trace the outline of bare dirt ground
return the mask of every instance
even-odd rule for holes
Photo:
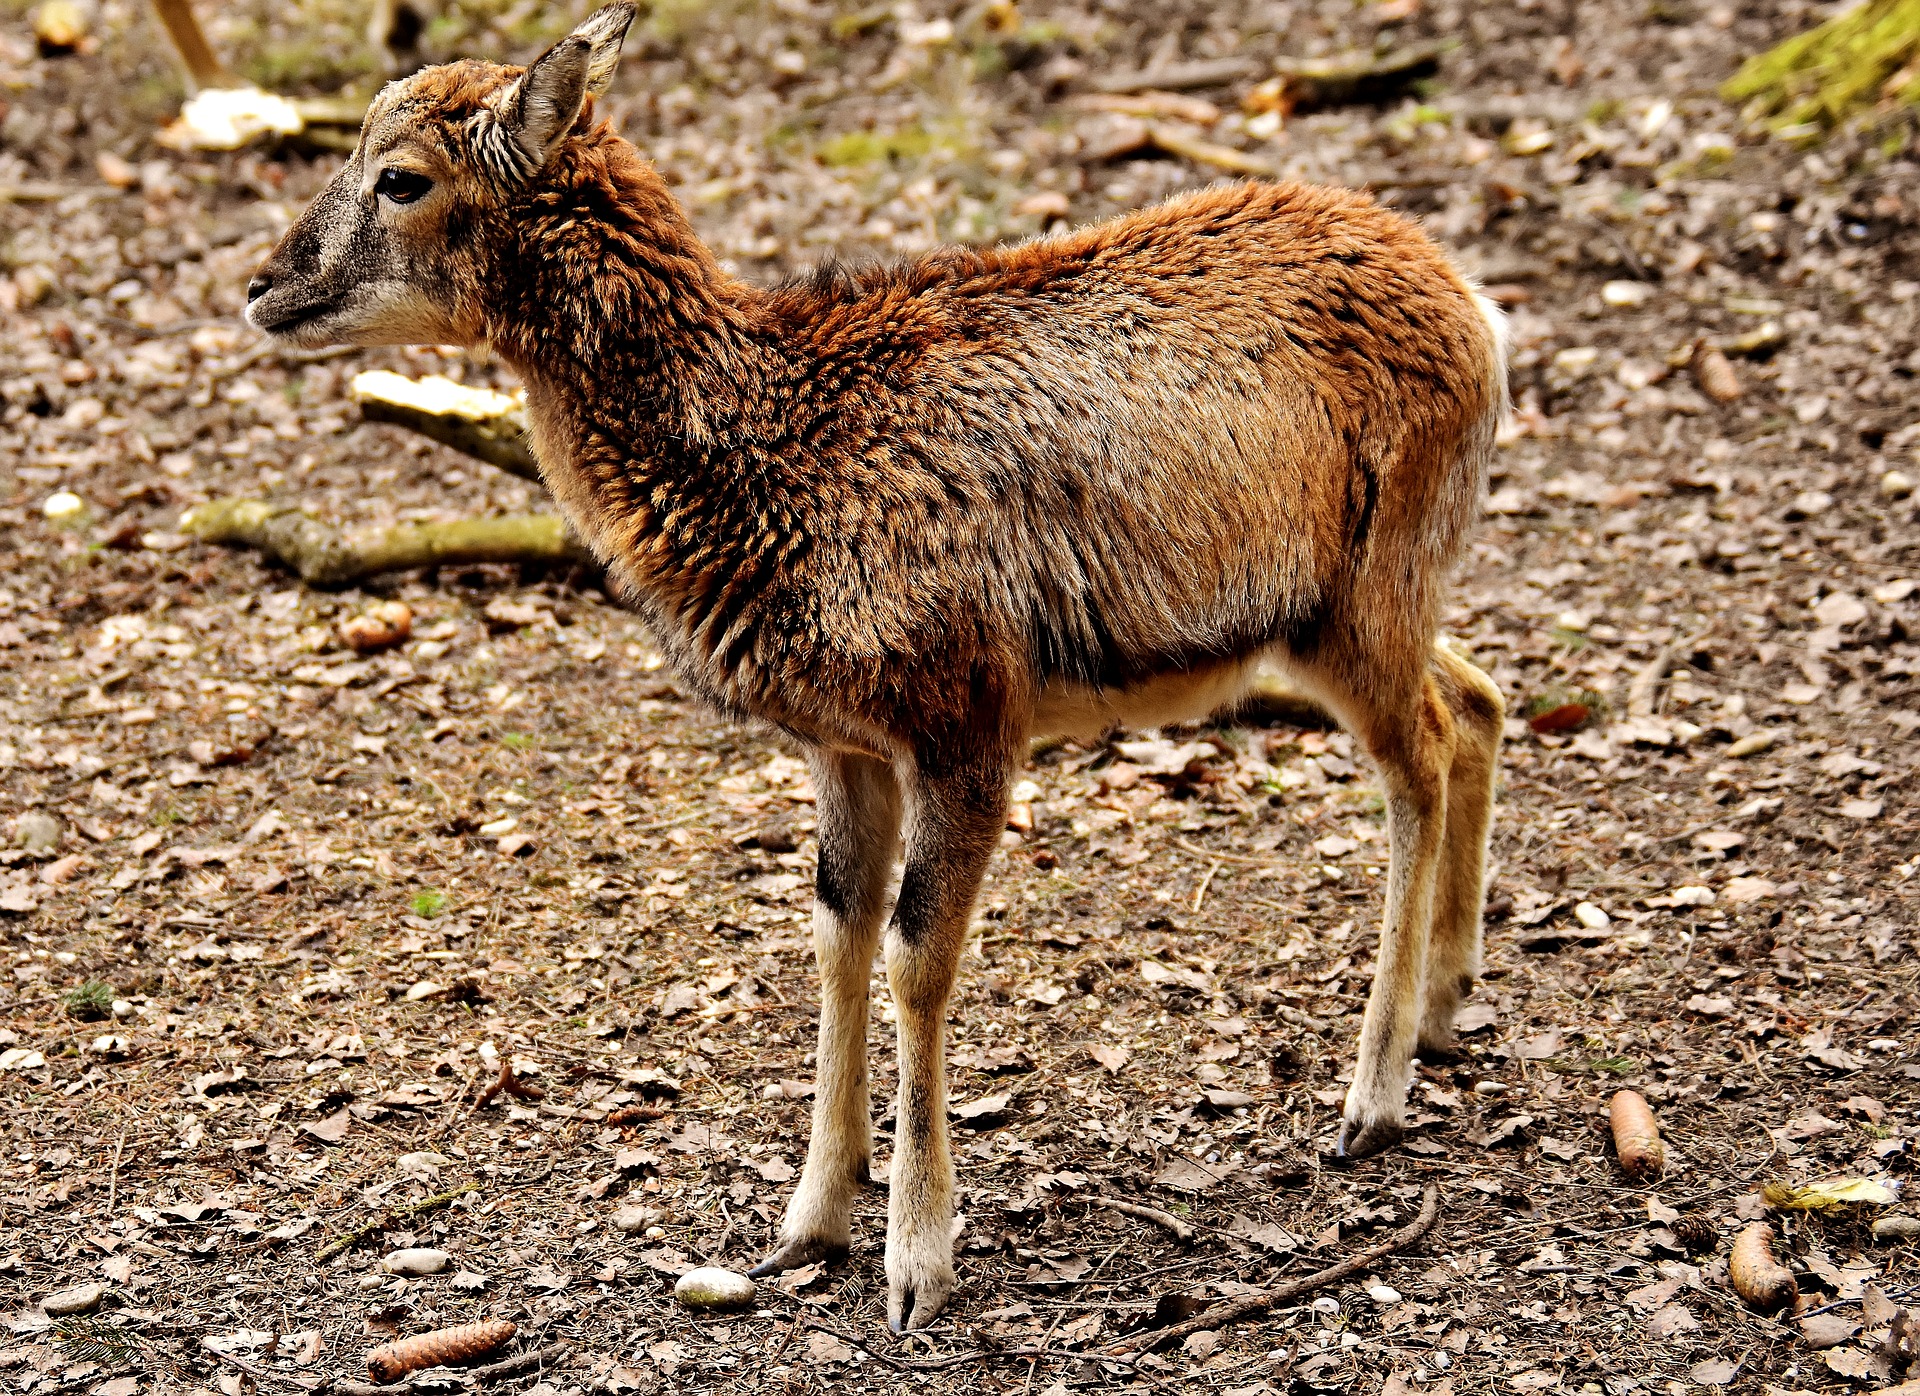
[[[1514,309],[1517,416],[1448,626],[1511,697],[1483,983],[1465,1008],[1465,1058],[1419,1066],[1407,1146],[1349,1170],[1326,1160],[1374,952],[1384,841],[1371,775],[1339,733],[1226,723],[1038,754],[987,887],[952,1022],[962,1284],[941,1326],[909,1343],[885,1335],[879,1185],[848,1264],[764,1287],[752,1312],[706,1320],[676,1309],[668,1288],[688,1264],[756,1260],[802,1159],[810,1075],[810,792],[793,752],[685,702],[641,629],[582,576],[452,570],[332,596],[175,532],[183,508],[219,494],[291,498],[343,526],[527,508],[537,489],[356,415],[345,384],[363,366],[503,383],[497,367],[435,352],[275,355],[234,321],[248,274],[337,157],[170,155],[151,136],[178,96],[156,29],[125,0],[100,7],[95,53],[42,59],[11,0],[0,33],[0,789],[11,846],[1,857],[0,1280],[11,1296],[0,1378],[19,1392],[290,1391],[363,1375],[371,1343],[485,1315],[518,1323],[515,1351],[570,1346],[506,1386],[537,1391],[886,1389],[1493,1392],[1861,1389],[1900,1376],[1881,1339],[1917,1280],[1911,1244],[1873,1238],[1889,1207],[1771,1215],[1814,1322],[1757,1317],[1726,1289],[1727,1244],[1771,1182],[1913,1173],[1920,1053],[1913,1021],[1919,538],[1907,488],[1920,435],[1916,166],[1901,124],[1803,150],[1749,136],[1713,91],[1740,59],[1818,17],[1806,4],[1123,3],[968,7],[663,6],[633,41],[611,105],[744,276],[1026,233],[1128,209],[1221,171],[1141,149],[1137,119],[1081,100],[1102,74],[1239,55],[1250,61],[1161,125],[1297,175],[1362,184],[1423,217]],[[1133,1363],[1090,1352],[1188,1296],[1215,1300],[1321,1267],[1406,1219],[1429,1181],[1443,1200],[1435,1236],[1324,1298]],[[1389,104],[1262,121],[1239,108],[1274,59],[1455,37],[1432,87]],[[238,66],[293,90],[368,77],[357,12],[237,6],[211,18]],[[428,28],[428,50],[524,57],[578,16],[468,5]],[[1624,1084],[1653,1101],[1673,1159],[1655,1184],[1623,1180],[1604,1136],[1605,1099]],[[356,659],[332,628],[378,595],[406,599],[419,621],[403,653]],[[1740,397],[1718,401],[1677,361],[1730,343]],[[390,1277],[379,1260],[409,1243],[453,1254],[439,1276]],[[1178,1213],[1192,1241],[1089,1202],[1100,1193]],[[43,1297],[98,1281],[105,1299],[90,1316],[49,1319]],[[475,1103],[505,1058],[541,1093]],[[1537,735],[1523,718],[1578,702],[1585,727]],[[64,488],[87,509],[56,526],[41,506]]]

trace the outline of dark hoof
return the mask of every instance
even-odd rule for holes
[[[784,1244],[746,1272],[749,1278],[761,1279],[816,1263],[834,1264],[848,1257],[850,1248],[816,1240],[806,1240]]]
[[[1394,1147],[1402,1139],[1403,1131],[1399,1125],[1383,1122],[1367,1125],[1354,1134],[1351,1123],[1343,1120],[1336,1150],[1337,1158],[1353,1161],[1370,1157]]]

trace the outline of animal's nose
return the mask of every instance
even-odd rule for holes
[[[273,284],[272,277],[264,271],[254,276],[250,281],[247,288],[247,299],[250,304],[257,300],[271,289]]]

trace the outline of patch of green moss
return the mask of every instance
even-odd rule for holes
[[[1920,0],[1868,0],[1750,59],[1721,89],[1729,101],[1748,103],[1750,112],[1783,134],[1818,132],[1874,107],[1899,108],[1920,104]]]

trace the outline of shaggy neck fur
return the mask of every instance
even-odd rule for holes
[[[602,125],[573,139],[522,203],[508,212],[506,242],[497,251],[498,284],[486,298],[495,311],[488,336],[517,371],[579,400],[603,405],[624,433],[650,425],[658,435],[695,449],[712,448],[737,428],[737,404],[743,380],[770,368],[768,345],[759,334],[755,290],[725,275],[659,177],[634,148]]]

